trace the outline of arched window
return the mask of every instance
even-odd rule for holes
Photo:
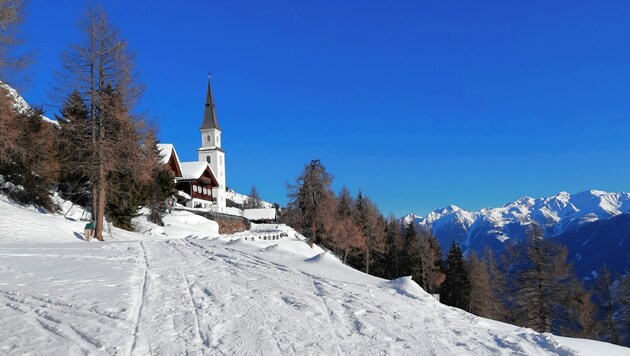
[[[208,156],[206,158],[207,163],[210,164],[211,162],[211,158],[212,157]]]
[[[207,135],[206,138],[207,143],[211,143],[211,135]]]

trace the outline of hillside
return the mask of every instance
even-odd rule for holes
[[[567,246],[575,269],[578,275],[588,278],[595,277],[598,269],[605,263],[613,275],[627,273],[630,269],[630,214],[621,214],[608,219],[592,222],[568,231],[556,237],[557,241]]]
[[[81,241],[82,222],[73,220],[80,216],[81,210],[70,211],[69,219],[16,206],[0,196],[0,320],[0,351],[4,354],[152,354],[156,355],[193,354],[273,355],[298,354],[486,355],[543,354],[574,355],[628,355],[629,349],[594,341],[558,337],[480,318],[438,303],[407,278],[389,281],[373,277],[351,269],[317,247],[311,250],[291,228],[279,225],[259,225],[250,231],[228,236],[218,236],[216,223],[182,211],[167,216],[165,228],[150,225],[140,218],[136,222],[144,234],[126,232],[113,228],[104,243]],[[282,232],[289,235],[276,240]]]

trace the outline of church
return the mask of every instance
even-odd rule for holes
[[[163,163],[169,166],[175,177],[176,185],[180,199],[185,200],[184,204],[188,207],[208,209],[220,213],[226,213],[226,170],[225,153],[221,146],[221,137],[222,131],[219,124],[211,88],[210,78],[208,78],[208,86],[202,124],[200,130],[201,145],[198,150],[198,160],[191,162],[180,162],[174,146],[170,144],[159,144],[158,148],[161,154]]]

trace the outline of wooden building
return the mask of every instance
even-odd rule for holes
[[[194,162],[181,162],[182,176],[176,178],[176,189],[192,197],[186,204],[187,207],[198,208],[204,208],[209,209],[216,205],[216,198],[213,194],[213,189],[219,187],[219,183],[208,163],[196,161]]]

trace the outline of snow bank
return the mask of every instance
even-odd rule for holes
[[[165,217],[165,227],[158,228],[140,217],[133,222],[155,236],[113,230],[113,238],[104,243],[85,243],[74,234],[81,232],[83,222],[14,205],[4,199],[0,201],[0,354],[141,354],[172,355],[176,354],[283,355],[383,354],[392,355],[628,355],[629,349],[594,341],[563,338],[477,317],[457,309],[439,304],[408,277],[388,281],[361,273],[342,264],[336,257],[316,246],[310,248],[303,237],[287,226],[270,224],[253,225],[252,230],[232,235],[218,235],[216,223],[185,211],[177,211]]]

